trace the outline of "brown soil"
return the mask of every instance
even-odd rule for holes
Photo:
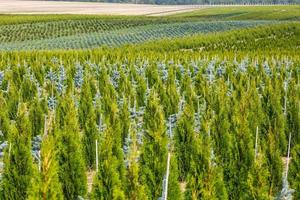
[[[84,2],[69,2],[47,1],[13,0],[0,0],[0,13],[3,14],[88,14],[111,15],[141,15],[158,16],[167,15],[184,12],[190,11],[202,8],[205,6],[187,5],[155,5],[133,4],[120,4],[106,3]]]

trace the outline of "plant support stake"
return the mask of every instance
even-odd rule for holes
[[[258,125],[256,129],[256,133],[255,146],[255,160],[256,160],[258,152]]]
[[[290,148],[291,138],[291,134],[290,132],[289,137],[288,152],[286,166],[286,171],[285,176],[287,177],[285,177],[287,181],[289,167],[290,153]]]
[[[168,153],[167,166],[166,178],[165,185],[165,191],[164,200],[167,200],[168,190],[168,180],[169,176],[170,164],[170,153]]]
[[[96,149],[96,172],[98,172],[98,140],[95,141]]]

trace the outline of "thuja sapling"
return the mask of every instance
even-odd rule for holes
[[[177,120],[177,115],[175,114],[171,115],[170,115],[168,119],[168,126],[167,124],[169,140],[168,145],[167,163],[166,173],[164,177],[162,182],[163,184],[162,196],[158,199],[164,200],[167,200],[168,196],[168,190],[170,170],[170,160],[172,149],[171,144],[172,146],[173,133],[172,128],[176,126],[175,125]]]
[[[38,163],[39,171],[40,169],[40,164],[41,160],[40,153],[42,139],[40,135],[38,135],[32,139],[31,146],[31,154],[34,159],[33,161],[39,162]],[[8,146],[9,150],[8,152],[10,152],[11,146],[12,145],[8,145],[8,141],[5,141],[0,144],[0,158],[3,158],[5,150]],[[3,166],[4,168],[4,164],[2,162]],[[1,170],[1,165],[0,167],[0,172]]]

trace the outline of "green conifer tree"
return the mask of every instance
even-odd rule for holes
[[[2,133],[4,138],[2,138],[7,140],[8,136],[8,132],[10,127],[10,124],[8,112],[6,99],[3,96],[3,94],[0,90],[0,107],[2,108],[0,114],[0,125]]]
[[[36,136],[41,134],[43,133],[44,121],[44,110],[43,110],[41,102],[39,102],[38,98],[35,98],[32,102],[29,109],[29,116],[31,124],[32,130],[32,136]]]
[[[178,161],[180,180],[185,180],[189,172],[191,167],[191,163],[193,152],[195,152],[196,145],[195,143],[194,122],[194,112],[193,107],[189,104],[185,104],[185,107],[183,112],[177,124],[175,132],[175,150]]]
[[[123,99],[123,104],[120,110],[119,117],[121,120],[122,118],[121,129],[122,145],[124,145],[125,139],[128,135],[129,134],[130,118],[129,106],[130,106],[127,100],[128,99]]]
[[[294,147],[291,154],[291,160],[289,168],[289,172],[288,176],[291,188],[295,190],[295,191],[293,195],[294,199],[300,199],[300,146],[299,144],[295,146]]]
[[[176,83],[176,79],[175,72],[174,68],[170,67],[168,71],[168,77],[167,81],[166,86],[167,103],[166,116],[169,116],[178,112],[179,96],[177,92]]]
[[[95,168],[95,145],[94,145],[97,138],[98,132],[98,130],[96,126],[96,117],[93,105],[93,99],[91,91],[90,81],[89,79],[91,78],[85,78],[84,84],[83,84],[81,92],[80,104],[79,111],[79,119],[83,132],[83,137],[84,157],[86,162],[86,166],[89,168]]]
[[[223,173],[220,167],[218,167],[211,157],[211,148],[208,136],[203,136],[199,135],[196,139],[195,137],[197,147],[195,152],[193,154],[191,164],[191,169],[188,175],[187,180],[187,189],[185,195],[186,199],[196,200],[199,199],[207,200],[216,199],[229,199],[225,185],[223,181]]]
[[[29,192],[30,184],[33,177],[33,166],[31,152],[31,129],[29,120],[28,116],[28,112],[25,104],[20,103],[17,118],[15,123],[11,125],[8,135],[8,142],[9,146],[5,152],[3,182],[4,195],[4,199],[19,199],[17,200],[27,199]]]
[[[266,154],[268,170],[270,172],[270,176],[268,181],[269,187],[269,196],[275,197],[281,190],[282,184],[282,183],[283,163],[281,158],[280,151],[280,150],[276,148],[275,136],[272,132],[268,132],[268,140],[266,144],[267,146]]]
[[[252,199],[263,200],[267,200],[271,198],[269,195],[269,188],[268,179],[270,178],[270,174],[268,170],[268,166],[266,165],[266,161],[263,154],[259,153],[256,158],[256,160],[254,164],[249,171],[248,177],[247,180],[248,185],[247,186],[248,189],[245,194],[245,198]]]
[[[139,164],[137,160],[138,160],[138,147],[136,133],[135,128],[131,128],[130,135],[130,137],[128,137],[130,141],[126,141],[127,144],[129,149],[128,150],[128,155],[126,159],[127,164],[126,177],[126,193],[127,199],[136,200],[143,199],[147,200],[147,197],[145,193],[145,187],[141,184],[141,180],[139,172],[140,172]],[[134,126],[136,125],[132,125],[130,126]]]
[[[62,200],[63,196],[61,184],[59,181],[59,167],[58,163],[54,137],[51,135],[47,135],[43,140],[41,146],[41,161],[40,166],[39,173],[36,174],[36,180],[30,192],[28,200],[44,200],[53,199]]]
[[[79,196],[84,197],[87,191],[87,178],[85,173],[86,171],[82,154],[81,138],[79,128],[77,114],[75,106],[69,94],[63,98],[65,100],[61,100],[58,106],[56,119],[60,119],[57,125],[59,124],[61,128],[59,129],[57,134],[58,148],[59,174],[59,179],[62,185],[63,194],[65,199],[75,199]],[[62,116],[63,120],[59,118]]]
[[[93,182],[93,186],[92,190],[91,199],[100,200],[112,199],[113,200],[120,200],[125,199],[125,195],[121,185],[124,184],[120,179],[120,174],[118,168],[120,162],[117,157],[113,154],[113,128],[108,127],[103,134],[104,134],[103,139],[101,144],[100,157],[99,163],[100,161],[99,171],[96,175]]]
[[[154,91],[151,91],[150,96],[147,102],[146,109],[144,117],[144,126],[145,132],[143,140],[143,144],[141,156],[141,168],[142,182],[146,189],[147,196],[151,199],[156,199],[161,196],[162,192],[162,184],[163,178],[165,174],[166,169],[167,147],[167,140],[166,129],[164,119],[164,114],[157,95]]]

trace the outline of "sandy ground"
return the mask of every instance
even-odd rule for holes
[[[0,13],[3,14],[88,14],[111,15],[140,15],[159,16],[173,14],[177,13],[190,11],[202,8],[206,6],[186,5],[173,6],[163,5],[152,5],[130,4],[122,4],[100,3],[76,2],[67,2],[47,1],[13,0],[0,0]]]

